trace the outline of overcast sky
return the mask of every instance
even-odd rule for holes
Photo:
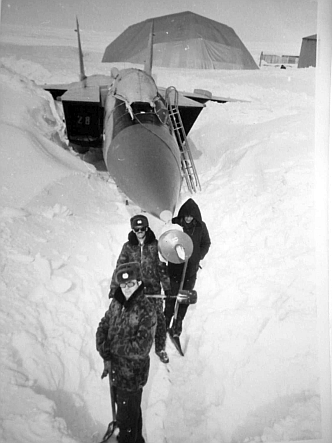
[[[54,0],[0,0],[1,4],[1,23],[37,26],[72,28],[75,24],[75,15],[79,17],[81,29],[91,29],[97,31],[122,32],[129,26],[152,17],[181,12],[188,10],[230,26],[244,42],[272,42],[279,41],[283,43],[295,41],[301,42],[302,37],[317,33],[317,0],[180,0]]]

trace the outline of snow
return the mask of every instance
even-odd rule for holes
[[[314,223],[314,134],[315,68],[299,70],[219,71],[189,71],[158,69],[155,74],[159,86],[175,85],[179,90],[208,89],[216,95],[242,100],[225,104],[208,103],[191,131],[189,139],[203,190],[194,195],[211,235],[212,246],[202,265],[196,286],[199,301],[188,309],[182,339],[185,357],[180,357],[171,344],[166,343],[171,363],[163,366],[152,350],[150,377],[143,394],[144,433],[148,443],[238,443],[313,440],[322,438],[318,351]],[[130,228],[128,218],[141,211],[132,202],[128,205],[108,174],[74,153],[66,144],[60,109],[38,84],[76,81],[78,66],[75,53],[60,33],[57,39],[44,41],[32,35],[28,46],[0,38],[0,116],[1,182],[0,205],[1,246],[1,407],[0,442],[5,443],[86,443],[100,440],[111,418],[108,383],[101,380],[102,362],[95,348],[95,330],[108,305],[108,289],[116,260]],[[99,63],[104,46],[96,50],[93,35],[86,60],[86,74],[108,73],[111,66]],[[148,215],[153,230],[158,237],[168,226]],[[191,195],[183,188],[178,207]],[[54,46],[54,51],[42,49],[46,44]]]

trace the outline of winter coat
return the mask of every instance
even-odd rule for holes
[[[193,243],[193,251],[188,261],[186,275],[186,279],[193,277],[198,271],[200,261],[204,259],[205,255],[208,253],[211,243],[208,230],[206,225],[202,219],[199,207],[193,199],[189,198],[181,207],[177,216],[172,219],[172,223],[180,225],[185,233],[189,235]],[[169,262],[168,265],[168,272],[171,278],[179,282],[182,276],[183,264],[176,264]],[[184,218],[187,214],[193,216],[193,220],[188,226],[185,222]]]
[[[111,382],[117,388],[129,391],[135,391],[141,388],[146,384],[148,377],[150,362],[149,353],[153,343],[157,319],[154,305],[148,301],[144,294],[144,286],[142,283],[127,301],[119,286],[115,293],[108,310],[100,322],[96,334],[96,347],[102,358],[107,361],[111,361]]]
[[[123,246],[116,264],[116,268],[121,264],[129,262],[140,262],[142,279],[145,288],[144,290],[146,294],[161,294],[161,284],[165,292],[170,290],[170,284],[166,264],[160,261],[158,251],[158,243],[152,230],[148,227],[143,245],[140,244],[135,233],[131,231],[128,235],[128,241]],[[114,271],[112,276],[110,297],[112,297],[116,288],[118,285],[115,278],[116,271]]]

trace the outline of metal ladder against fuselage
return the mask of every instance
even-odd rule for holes
[[[171,86],[166,89],[165,95],[165,99],[168,109],[170,118],[181,156],[181,162],[182,172],[186,182],[188,190],[192,193],[201,190],[200,182],[188,142],[182,121],[178,106],[178,92],[176,88]]]

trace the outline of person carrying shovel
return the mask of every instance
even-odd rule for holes
[[[115,441],[119,443],[145,443],[142,433],[142,420],[141,403],[143,388],[147,382],[149,373],[150,361],[149,354],[154,340],[157,318],[155,307],[145,296],[140,267],[140,263],[134,262],[129,262],[119,265],[116,269],[115,275],[117,286],[109,308],[99,323],[96,333],[96,348],[104,362],[104,368],[102,378],[109,376],[113,420],[110,424],[102,442]],[[119,433],[115,440],[113,433],[117,427]]]
[[[209,250],[211,243],[208,230],[206,225],[203,221],[199,207],[193,199],[189,198],[180,208],[177,216],[172,219],[172,223],[180,225],[183,229],[183,232],[189,236],[192,241],[193,247],[192,253],[188,259],[176,262],[168,261],[168,273],[170,278],[171,292],[172,295],[178,295],[180,290],[185,290],[190,291],[194,289],[197,277],[197,273],[200,266],[200,261],[204,259]],[[164,313],[166,321],[166,326],[171,337],[180,337],[182,330],[182,324],[188,308],[189,304],[185,303],[177,303],[173,296],[165,298],[165,306]],[[175,315],[175,308],[177,307],[177,315]],[[173,315],[174,316],[172,326],[171,323]]]

